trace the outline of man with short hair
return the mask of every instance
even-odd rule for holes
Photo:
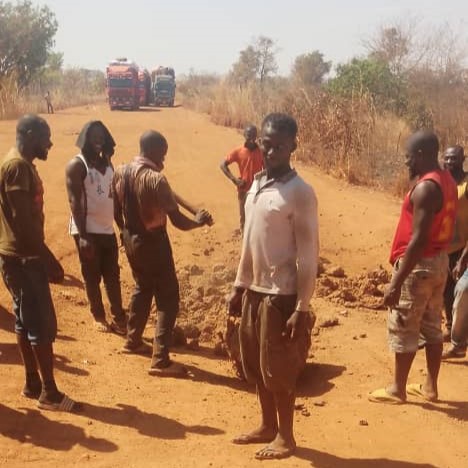
[[[87,296],[96,329],[101,332],[113,331],[121,335],[126,335],[126,317],[122,305],[120,278],[120,270],[118,262],[118,245],[113,226],[114,211],[111,188],[114,170],[110,159],[114,152],[115,143],[109,131],[101,121],[89,121],[82,129],[77,139],[76,145],[81,152],[69,162],[66,168],[66,184],[71,212],[70,233],[74,239],[78,253]],[[111,321],[107,323],[100,287],[102,277],[110,303]]]
[[[256,384],[261,408],[261,422],[258,428],[233,440],[237,444],[269,443],[255,454],[257,459],[277,459],[289,457],[294,453],[296,446],[293,431],[296,379],[306,363],[314,317],[309,310],[309,303],[314,290],[318,263],[318,227],[317,200],[313,189],[291,168],[290,159],[296,148],[297,124],[293,118],[285,114],[273,113],[265,118],[262,125],[260,146],[263,154],[266,170],[257,174],[246,198],[246,220],[240,262],[232,294],[229,301],[229,311],[231,315],[242,315],[239,333],[242,365],[247,380]]]
[[[456,279],[453,277],[452,272],[458,261],[465,245],[468,240],[468,177],[464,170],[464,163],[465,157],[463,147],[456,145],[446,149],[443,158],[444,169],[449,170],[457,185],[458,195],[458,202],[454,236],[448,250],[449,258],[449,272],[444,292],[444,306],[446,318],[446,329],[444,333],[444,340],[450,342],[452,322],[452,310],[454,306],[454,294]]]
[[[452,239],[456,214],[457,198],[456,184],[448,171],[440,169],[438,161],[439,142],[435,134],[428,131],[419,131],[411,136],[407,144],[406,164],[409,169],[410,179],[417,178],[416,184],[406,195],[391,249],[390,262],[394,268],[391,282],[384,296],[384,304],[390,308],[388,320],[388,330],[390,349],[395,355],[394,382],[387,387],[373,391],[369,396],[370,401],[381,403],[401,404],[406,402],[407,394],[431,401],[438,400],[438,380],[443,344],[443,337],[441,327],[441,311],[443,304],[443,295],[448,267],[447,249]],[[419,345],[424,345],[426,354],[427,376],[425,383],[406,385],[410,369]]]
[[[177,196],[172,190],[166,178],[161,172],[164,167],[164,160],[168,150],[168,144],[164,136],[158,132],[151,130],[144,133],[140,139],[140,154],[129,164],[117,168],[113,181],[115,220],[121,231],[122,239],[135,281],[135,286],[130,305],[127,332],[127,342],[122,351],[128,354],[144,354],[150,351],[141,339],[147,322],[153,297],[156,301],[158,316],[153,345],[151,366],[149,370],[150,375],[177,377],[185,377],[187,372],[184,367],[172,361],[169,356],[169,346],[179,307],[179,287],[171,247],[166,228],[167,216],[176,228],[183,230],[190,230],[212,224],[212,216],[205,210],[196,210]],[[194,219],[190,219],[179,210],[178,203],[195,213]]]
[[[245,141],[243,146],[235,149],[221,162],[220,167],[223,172],[237,187],[240,218],[240,230],[242,234],[244,228],[245,218],[245,210],[244,206],[247,193],[251,186],[255,175],[263,169],[263,156],[256,142],[257,136],[257,128],[253,125],[247,125],[244,130],[244,135]],[[238,166],[240,177],[234,176],[228,166],[235,162]]]
[[[54,109],[51,100],[51,96],[49,91],[47,91],[44,97],[47,107],[47,113],[50,114],[54,114]]]
[[[49,253],[44,240],[43,185],[33,162],[36,158],[45,161],[52,146],[50,129],[46,121],[35,115],[25,115],[18,121],[16,129],[16,146],[6,156],[0,165],[0,268],[5,284],[13,299],[13,311],[16,318],[15,331],[26,374],[26,381],[22,394],[26,397],[38,400],[38,407],[45,410],[78,411],[80,405],[58,390],[54,378],[54,364],[53,343],[56,337],[57,327],[56,317],[49,286],[46,268],[46,264]]]

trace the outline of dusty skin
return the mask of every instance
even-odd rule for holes
[[[48,116],[54,144],[46,163],[36,163],[45,185],[46,232],[49,245],[63,265],[68,276],[65,285],[52,287],[60,328],[56,347],[58,384],[73,397],[87,403],[83,416],[37,411],[34,403],[19,396],[24,375],[15,346],[9,295],[0,284],[0,465],[11,467],[37,466],[42,468],[59,466],[102,467],[240,467],[259,466],[252,456],[262,446],[240,446],[229,443],[232,438],[257,426],[258,410],[255,392],[236,379],[228,362],[215,357],[206,343],[199,352],[177,349],[175,358],[189,368],[194,376],[186,381],[147,376],[149,357],[118,355],[123,340],[117,336],[98,333],[91,325],[91,317],[86,306],[74,244],[67,234],[68,208],[64,183],[64,165],[76,151],[74,144],[78,130],[90,119],[102,119],[117,140],[116,162],[128,161],[136,152],[139,134],[152,127],[166,134],[170,145],[165,169],[176,192],[211,211],[217,223],[209,230],[184,233],[170,229],[177,265],[193,264],[208,270],[215,264],[235,264],[239,241],[231,236],[238,223],[235,189],[219,171],[220,158],[243,140],[237,131],[215,126],[205,117],[182,108],[112,113],[104,106],[70,109]],[[332,468],[460,468],[468,466],[466,439],[468,431],[468,360],[443,364],[440,379],[440,404],[430,404],[409,396],[407,405],[391,406],[368,403],[367,393],[390,382],[392,363],[386,344],[385,311],[347,309],[316,298],[317,323],[328,318],[339,318],[339,326],[323,328],[315,338],[308,366],[299,386],[298,400],[305,408],[296,412],[295,426],[298,448],[296,456],[286,461],[263,462],[272,466]],[[299,165],[300,172],[316,189],[320,206],[321,256],[340,266],[350,275],[385,264],[389,245],[398,214],[400,202],[378,192],[350,186]],[[0,121],[0,152],[3,156],[14,141],[14,121]],[[128,304],[132,283],[129,267],[121,257],[124,304]],[[423,382],[424,362],[422,353],[417,358],[408,382]],[[144,334],[151,338],[154,329],[150,326]]]

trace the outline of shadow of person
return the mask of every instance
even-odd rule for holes
[[[228,387],[235,390],[252,392],[255,391],[255,387],[253,385],[249,385],[246,381],[234,376],[230,376],[219,374],[214,373],[195,366],[185,365],[191,375],[191,380],[198,382],[208,383],[208,384]]]
[[[412,404],[420,406],[426,410],[432,411],[436,411],[444,414],[456,420],[461,421],[468,421],[468,402],[464,401],[456,401],[440,400],[436,403],[432,403],[426,402],[421,400],[420,402],[413,401]]]
[[[115,407],[104,407],[86,403],[83,415],[88,418],[108,424],[125,427],[132,428],[136,430],[141,434],[145,436],[171,440],[178,439],[184,439],[187,433],[193,433],[203,435],[217,435],[225,433],[220,429],[208,426],[197,425],[193,426],[186,426],[172,419],[157,414],[145,412],[132,405],[123,404],[119,404]]]
[[[331,390],[335,385],[331,381],[340,375],[346,370],[346,366],[339,366],[331,364],[319,363],[307,363],[304,369],[298,378],[297,387],[297,396],[309,396],[316,397],[324,394]]]
[[[103,438],[98,438],[86,435],[83,429],[72,424],[51,420],[46,417],[39,410],[24,409],[25,412],[10,408],[0,403],[0,433],[3,437],[12,439],[22,443],[29,443],[36,446],[58,451],[69,451],[76,445],[80,445],[90,450],[97,452],[113,452],[119,449],[115,443]]]
[[[312,466],[319,468],[439,468],[434,465],[425,463],[415,463],[411,462],[394,460],[383,458],[372,459],[358,458],[343,458],[325,452],[303,447],[298,447],[294,456],[301,459],[311,462]]]
[[[2,305],[0,305],[0,329],[10,332],[14,332],[15,321],[15,317],[13,313],[9,311]]]

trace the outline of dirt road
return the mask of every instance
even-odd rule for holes
[[[39,412],[33,403],[18,396],[24,375],[15,346],[9,296],[0,285],[0,465],[11,467],[35,466],[40,467],[71,466],[102,467],[246,467],[260,464],[252,458],[255,447],[232,446],[229,439],[257,423],[258,413],[255,392],[236,379],[228,362],[214,356],[208,343],[197,352],[177,348],[174,358],[188,366],[194,377],[184,381],[147,376],[148,357],[118,355],[123,340],[117,336],[100,334],[92,329],[80,277],[78,261],[72,241],[67,234],[68,210],[64,184],[64,165],[77,151],[73,144],[80,129],[91,118],[105,121],[118,142],[116,162],[128,161],[136,153],[139,134],[150,127],[165,133],[170,145],[165,169],[172,185],[181,195],[210,210],[217,222],[212,228],[183,233],[170,229],[178,270],[199,268],[198,280],[202,285],[215,265],[234,265],[240,242],[231,235],[237,224],[235,190],[218,169],[219,159],[242,140],[236,131],[212,125],[207,118],[182,108],[112,113],[104,106],[69,109],[48,117],[54,144],[47,162],[37,164],[46,188],[46,228],[48,243],[63,264],[68,275],[66,285],[52,287],[61,331],[56,344],[58,384],[72,396],[87,404],[82,416]],[[442,403],[430,405],[412,399],[404,406],[384,406],[368,403],[366,394],[389,380],[393,363],[386,347],[385,312],[346,308],[315,298],[314,307],[320,322],[328,318],[339,318],[339,326],[320,329],[314,341],[309,364],[299,386],[299,399],[310,415],[296,412],[297,456],[285,462],[271,462],[269,466],[372,468],[460,468],[468,466],[467,419],[468,361],[442,365],[440,387]],[[399,210],[399,202],[377,192],[349,186],[314,171],[298,167],[302,175],[315,187],[320,203],[321,255],[351,275],[386,264],[387,252]],[[0,154],[4,154],[14,141],[14,122],[0,122]],[[125,257],[121,257],[124,300],[127,305],[132,283]],[[424,355],[418,355],[409,381],[418,382],[424,378]],[[205,311],[198,309],[197,314],[210,313],[209,301]],[[154,330],[150,326],[145,333],[150,338]]]

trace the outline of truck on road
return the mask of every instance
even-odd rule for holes
[[[139,67],[134,63],[124,58],[119,58],[109,63],[106,70],[107,86],[107,90],[109,105],[111,110],[122,109],[138,110],[139,106],[139,86],[138,75]]]
[[[175,79],[175,73],[173,68],[161,66],[152,71],[152,100],[155,106],[167,105],[171,107],[174,105],[176,84]]]
[[[140,68],[138,73],[139,93],[139,106],[145,106],[149,105],[151,94],[151,76],[148,70]]]

